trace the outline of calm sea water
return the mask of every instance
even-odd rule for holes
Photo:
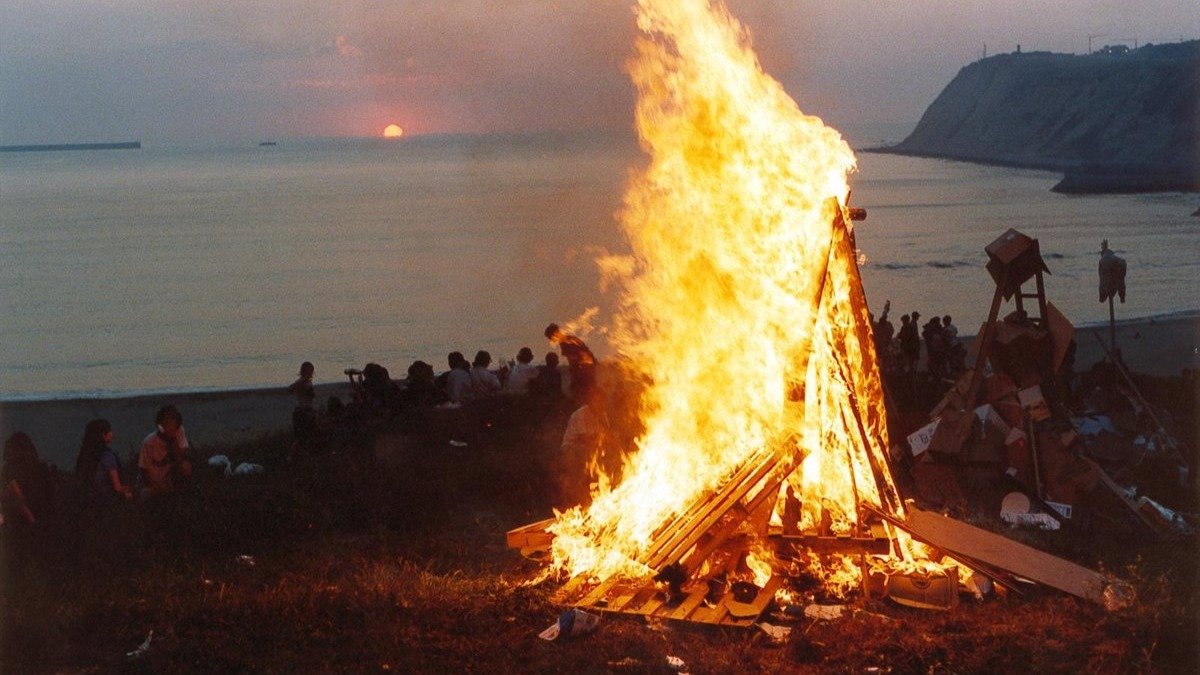
[[[609,312],[592,260],[598,250],[624,250],[614,217],[629,169],[642,160],[632,142],[593,136],[423,138],[392,142],[370,140],[284,141],[275,147],[148,148],[133,152],[0,153],[0,400],[287,384],[303,359],[316,363],[318,381],[339,379],[344,368],[378,360],[398,376],[418,357],[441,367],[447,351],[488,349],[496,357],[510,357],[525,344],[544,354],[543,327],[597,305]],[[890,297],[894,313],[952,314],[968,334],[983,320],[992,294],[982,248],[1011,226],[1038,238],[1053,274],[1046,280],[1050,299],[1075,321],[1105,320],[1108,310],[1095,300],[1097,251],[1103,237],[1129,261],[1129,298],[1119,316],[1144,316],[1200,307],[1200,218],[1190,217],[1200,200],[1194,195],[1071,197],[1053,194],[1054,174],[861,153],[852,202],[870,212],[857,231],[867,293],[876,310]]]

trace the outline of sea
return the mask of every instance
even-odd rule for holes
[[[593,307],[599,308],[591,341],[604,354],[603,326],[617,300],[600,287],[596,256],[628,249],[616,219],[630,171],[646,162],[635,141],[620,134],[427,135],[402,139],[273,139],[277,144],[145,145],[139,150],[0,154],[0,401],[52,399],[284,386],[295,378],[301,361],[313,361],[318,382],[343,379],[345,369],[381,362],[397,378],[418,358],[443,369],[447,352],[489,350],[495,359],[510,359],[524,345],[540,356],[551,349],[541,334],[547,323],[571,321]],[[1050,272],[1045,285],[1050,300],[1075,323],[1107,321],[1108,306],[1097,301],[1097,261],[1102,239],[1129,263],[1127,302],[1117,305],[1118,319],[1161,315],[1200,308],[1200,196],[1180,194],[1069,196],[1050,192],[1058,174],[859,152],[851,203],[868,211],[855,230],[865,288],[875,313],[890,299],[893,321],[916,309],[926,318],[950,313],[964,335],[974,333],[987,314],[993,289],[983,248],[1011,227],[1038,239]],[[846,135],[856,147],[889,140],[865,133]]]

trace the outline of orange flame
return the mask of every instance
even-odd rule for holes
[[[789,481],[808,509],[822,503],[838,531],[858,522],[858,503],[866,501],[899,515],[899,500],[887,492],[892,484],[884,454],[887,443],[883,398],[847,221],[840,218],[855,157],[845,141],[819,119],[802,113],[780,84],[762,71],[745,30],[720,5],[704,0],[639,0],[636,15],[642,34],[629,69],[639,94],[635,122],[650,163],[628,185],[622,219],[634,255],[600,261],[622,292],[624,309],[609,328],[608,341],[650,382],[641,413],[645,428],[615,487],[603,480],[589,507],[558,514],[552,552],[555,566],[575,577],[643,576],[650,572],[637,560],[664,523],[710,492],[745,462],[774,453],[782,456],[809,455]],[[752,555],[757,577],[767,568]]]

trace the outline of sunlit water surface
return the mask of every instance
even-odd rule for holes
[[[447,351],[488,349],[496,357],[512,357],[521,345],[547,352],[542,327],[600,305],[602,325],[613,301],[599,290],[595,254],[626,249],[615,219],[628,171],[643,160],[633,142],[599,136],[433,137],[387,142],[379,140],[283,141],[276,147],[145,148],[139,151],[0,153],[0,398],[12,399],[277,385],[291,380],[303,359],[316,363],[318,380],[338,380],[344,368],[380,361],[397,377],[418,357],[443,368]],[[1052,274],[1045,285],[1052,301],[1076,322],[1107,319],[1107,307],[1096,302],[1097,252],[1104,237],[1129,263],[1129,297],[1119,316],[1144,316],[1196,308],[1200,274],[1200,219],[1190,216],[1200,201],[1194,194],[1076,197],[1050,193],[1056,174],[862,153],[851,202],[869,211],[857,234],[868,297],[876,312],[891,298],[894,316],[916,309],[924,316],[952,313],[964,333],[972,333],[986,314],[992,291],[982,248],[1011,226],[1039,239]],[[603,335],[592,338],[603,353]]]

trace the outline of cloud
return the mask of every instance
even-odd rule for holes
[[[630,0],[454,0],[263,0],[253,3],[198,2],[154,3],[143,0],[40,0],[36,2],[0,2],[0,142],[51,140],[57,136],[123,136],[161,127],[186,136],[186,124],[196,122],[195,134],[224,133],[321,133],[320,124],[336,125],[327,132],[375,134],[382,120],[394,116],[414,131],[475,132],[594,128],[629,129],[634,94],[623,70],[636,34]],[[1200,17],[1193,0],[1065,0],[1035,7],[1026,0],[862,2],[831,0],[727,0],[731,12],[749,28],[765,69],[782,82],[804,110],[835,124],[894,121],[911,124],[958,69],[977,58],[985,41],[990,53],[1012,50],[1019,41],[1024,49],[1083,50],[1087,33],[1107,33],[1154,42],[1200,37]]]
[[[347,38],[343,35],[337,35],[334,40],[334,45],[338,54],[343,57],[350,58],[360,58],[362,55],[362,50],[355,46],[350,44]]]

